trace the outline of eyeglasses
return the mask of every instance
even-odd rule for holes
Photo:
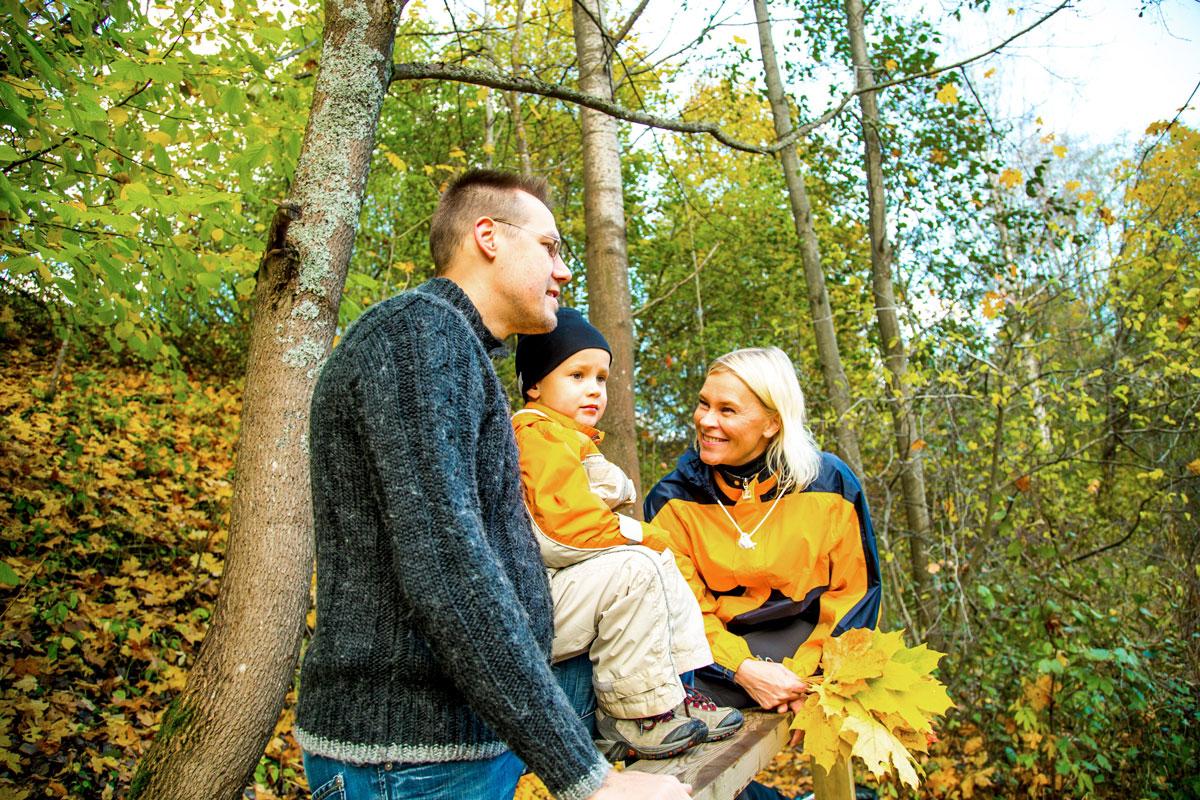
[[[492,217],[493,221],[513,227],[549,241],[543,243],[551,259],[556,260],[564,253],[569,257],[571,251],[569,246],[561,237],[557,237],[530,229],[525,227],[501,218]],[[565,264],[567,257],[563,257]]]

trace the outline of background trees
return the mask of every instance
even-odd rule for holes
[[[1193,753],[1200,672],[1196,483],[1200,474],[1197,380],[1197,133],[1177,118],[1152,123],[1136,147],[1082,150],[1043,125],[1005,122],[989,106],[987,59],[943,73],[937,23],[872,5],[855,48],[843,3],[774,4],[759,16],[773,40],[781,82],[768,93],[758,46],[731,36],[702,63],[689,60],[731,12],[715,4],[686,10],[699,39],[658,47],[660,20],[638,7],[606,8],[601,36],[616,105],[664,119],[715,123],[730,137],[764,151],[796,125],[794,174],[786,178],[774,156],[734,149],[715,139],[613,123],[603,155],[618,156],[628,267],[627,313],[632,334],[633,437],[644,487],[658,479],[687,444],[694,395],[709,359],[740,345],[779,344],[797,361],[820,442],[837,450],[843,428],[856,435],[887,576],[886,624],[937,637],[950,652],[943,675],[959,705],[927,767],[930,795],[1171,796],[1198,790]],[[153,731],[176,726],[164,709],[179,693],[212,617],[217,575],[240,560],[227,533],[257,547],[270,541],[267,506],[290,507],[277,541],[304,539],[304,476],[282,480],[247,456],[247,446],[298,448],[303,403],[273,423],[253,414],[254,396],[286,394],[251,342],[276,346],[298,399],[326,342],[370,304],[429,277],[426,224],[442,185],[465,168],[487,164],[545,174],[557,190],[561,228],[579,257],[597,232],[586,220],[582,112],[554,96],[578,81],[573,5],[529,1],[436,12],[410,7],[395,26],[395,62],[457,64],[485,74],[474,82],[398,79],[387,87],[372,148],[357,136],[355,171],[336,185],[317,183],[303,158],[305,109],[323,109],[317,77],[338,65],[319,42],[337,33],[338,5],[269,12],[251,1],[159,7],[81,2],[7,10],[0,47],[0,328],[3,627],[0,637],[0,782],[65,794],[102,795],[128,783]],[[226,744],[253,763],[268,740],[254,777],[260,797],[298,793],[298,763],[286,704],[273,736],[262,721]],[[279,679],[265,720],[285,687],[303,600],[303,579],[285,579],[295,607],[264,627],[245,657]],[[366,173],[361,212],[343,203],[337,235],[278,234],[292,205],[325,202]],[[898,337],[880,331],[872,259],[886,237]],[[927,527],[906,515],[905,466],[922,459]],[[308,557],[294,550],[242,560],[251,584]],[[850,407],[840,408],[827,376],[832,363],[813,325],[835,334]],[[344,292],[334,270],[315,284],[284,281],[290,263],[316,266],[346,262]],[[859,116],[854,77],[874,74],[878,115]],[[868,194],[863,140],[875,135],[883,190]],[[889,381],[885,356],[903,346],[906,401]],[[597,308],[599,280],[576,275],[571,300]],[[540,81],[530,95],[496,87],[497,75]],[[346,110],[328,121],[340,142],[359,118]],[[796,179],[811,209],[797,239]],[[907,413],[904,445],[888,411],[900,400]],[[824,288],[830,319],[821,319],[808,299]],[[270,619],[253,604],[229,625]],[[802,244],[819,244],[819,282]],[[242,441],[237,474],[230,459],[240,420]]]

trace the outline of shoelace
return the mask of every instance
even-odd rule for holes
[[[668,722],[674,719],[674,710],[671,709],[661,714],[642,718],[637,720],[641,730],[646,731],[652,730],[659,722]]]
[[[685,704],[701,710],[710,711],[716,711],[718,707],[716,703],[706,695],[700,692],[693,687],[685,686]]]

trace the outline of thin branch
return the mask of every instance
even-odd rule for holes
[[[37,159],[46,154],[61,147],[69,141],[72,135],[76,135],[78,131],[73,131],[61,138],[59,142],[48,146],[26,157],[10,163],[1,170],[4,174],[8,174],[13,170],[24,164]],[[152,79],[148,79],[142,86],[109,108],[113,108],[123,106],[150,87],[153,83]],[[93,138],[89,136],[85,138]]]
[[[625,121],[678,132],[708,134],[732,149],[765,155],[773,153],[826,120],[822,119],[803,128],[793,131],[786,141],[764,146],[743,142],[728,135],[713,122],[689,122],[679,119],[662,117],[625,108],[616,102],[585,93],[561,84],[552,84],[533,78],[518,77],[442,63],[398,63],[393,66],[392,81],[433,79],[448,80],[557,99],[602,112]]]
[[[635,318],[647,310],[670,297],[679,287],[696,277],[700,272],[704,268],[720,246],[720,242],[717,242],[697,267],[691,273],[674,284],[664,293],[657,297],[645,303],[632,311],[632,316]]]
[[[614,50],[615,50],[628,34],[633,26],[647,7],[649,0],[642,0],[632,12],[620,29],[611,39],[611,44]]]
[[[992,54],[1038,26],[1069,5],[1070,0],[1065,0],[1060,5],[1032,24],[985,51],[952,64],[854,90],[845,94],[840,101],[819,117],[793,129],[769,145],[758,145],[735,139],[713,122],[689,122],[628,109],[614,102],[559,84],[552,84],[533,78],[524,78],[444,63],[411,62],[393,64],[392,81],[437,79],[447,80],[553,98],[596,110],[629,122],[682,133],[707,134],[734,150],[764,155],[774,154],[836,117],[859,94],[906,83],[954,69]]]
[[[1102,546],[1082,555],[1073,558],[1070,563],[1074,564],[1120,546],[1130,539],[1137,530],[1142,520],[1142,511],[1148,503],[1151,498],[1158,495],[1150,494],[1145,497],[1138,507],[1134,521],[1124,536],[1117,540],[1108,544]]]

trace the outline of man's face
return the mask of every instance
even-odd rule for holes
[[[497,223],[497,288],[507,312],[508,330],[515,333],[542,333],[554,330],[562,287],[572,278],[558,250],[561,243],[553,215],[545,205],[532,196],[522,192],[517,192],[519,213],[512,219]]]

